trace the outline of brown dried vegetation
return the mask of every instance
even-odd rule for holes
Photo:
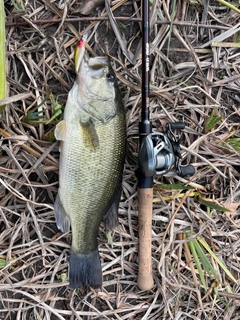
[[[14,0],[5,2],[8,96],[7,106],[1,115],[0,138],[0,257],[2,265],[0,273],[0,319],[10,320],[17,319],[71,320],[76,319],[239,319],[239,286],[231,281],[213,260],[218,276],[218,295],[215,295],[212,284],[214,280],[205,275],[209,291],[207,297],[197,274],[194,280],[190,263],[184,245],[187,240],[183,236],[188,230],[202,236],[237,279],[240,271],[239,258],[240,253],[239,182],[240,163],[238,149],[228,138],[239,138],[240,69],[239,37],[239,15],[215,1],[191,0],[171,1],[163,0],[153,1],[151,20],[151,96],[150,109],[154,130],[162,130],[166,121],[183,121],[187,124],[181,136],[183,164],[192,163],[196,169],[196,174],[188,179],[169,174],[165,177],[155,177],[153,211],[152,246],[153,269],[155,285],[150,292],[142,292],[137,287],[138,256],[137,207],[137,181],[135,175],[137,165],[138,131],[141,103],[141,56],[138,52],[138,45],[141,39],[141,24],[130,19],[140,17],[141,2],[113,1],[115,17],[128,17],[127,21],[117,21],[122,37],[126,39],[128,50],[134,54],[136,62],[133,66],[124,56],[108,20],[93,22],[94,18],[80,19],[79,2],[74,0],[64,1],[35,0],[31,1]],[[72,59],[77,38],[89,25],[92,30],[88,48],[93,55],[108,53],[116,71],[126,110],[128,129],[128,149],[123,182],[123,191],[119,212],[120,227],[114,233],[112,247],[108,244],[102,224],[99,233],[99,248],[104,276],[102,289],[96,290],[70,290],[66,278],[71,234],[62,234],[56,229],[53,206],[58,186],[58,143],[51,140],[51,135],[56,123],[56,119],[49,124],[34,124],[21,121],[35,106],[49,120],[54,113],[54,107],[50,97],[50,92],[61,105],[65,104],[68,92],[75,78]],[[223,212],[208,208],[199,202],[199,196],[207,200],[213,200],[232,211]],[[193,187],[192,192],[169,189],[172,183]],[[104,4],[91,11],[90,17],[103,16],[105,12]],[[218,123],[210,125],[208,120],[212,114],[219,117]]]

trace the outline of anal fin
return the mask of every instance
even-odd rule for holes
[[[54,206],[54,210],[56,221],[57,226],[63,233],[68,232],[70,231],[70,227],[71,225],[70,220],[62,204],[58,193],[56,198]]]
[[[116,227],[117,227],[119,223],[118,220],[118,212],[119,204],[121,196],[121,189],[120,187],[116,194],[111,205],[103,217],[104,227],[105,225],[106,232],[108,232],[112,230]]]

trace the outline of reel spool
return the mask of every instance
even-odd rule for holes
[[[140,148],[138,157],[139,167],[143,174],[147,177],[153,176],[155,174],[159,175],[163,175],[167,173],[171,168],[174,165],[176,169],[177,175],[183,177],[188,175],[191,176],[195,174],[195,169],[192,165],[182,166],[180,164],[181,161],[180,144],[172,130],[177,129],[181,130],[185,128],[185,124],[182,122],[177,122],[173,123],[167,123],[167,135],[158,132],[150,133],[144,137]]]

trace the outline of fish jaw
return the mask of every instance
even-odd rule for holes
[[[90,116],[88,117],[94,121],[100,121],[103,123],[110,121],[113,117],[117,115],[119,111],[116,105],[116,92],[117,80],[115,75],[110,65],[108,57],[104,56],[89,58],[89,57],[86,51],[80,63],[76,79],[77,89],[73,98],[75,101],[77,106]],[[105,107],[99,107],[100,105]]]
[[[69,94],[69,100],[74,101],[74,106],[77,106],[80,112],[84,113],[85,122],[87,122],[86,118],[92,119],[94,121],[100,121],[104,123],[110,120],[118,113],[116,110],[116,78],[110,64],[108,56],[99,56],[91,58],[89,56],[85,49],[86,45],[87,34],[85,34],[80,41],[79,41],[75,50],[74,59],[74,64],[77,75],[75,84]],[[99,108],[100,104],[104,104],[107,108]]]

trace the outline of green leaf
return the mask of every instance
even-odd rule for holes
[[[106,233],[106,234],[108,241],[108,242],[111,246],[112,248],[114,243],[113,240],[113,236],[111,231],[109,232]]]
[[[118,26],[118,27],[120,30],[124,30],[130,25],[126,25],[122,23],[121,22]]]
[[[168,187],[169,185],[170,189],[177,190],[192,190],[190,189],[194,190],[195,188],[191,186],[185,186],[181,184],[169,184]]]
[[[28,111],[27,116],[23,117],[22,122],[27,123],[33,125],[44,124],[48,125],[47,124],[51,123],[55,119],[59,121],[62,120],[62,115],[64,107],[57,102],[52,93],[50,93],[39,105],[35,106],[32,110]],[[48,120],[45,115],[45,110],[38,111],[38,108],[42,106],[47,100],[49,98],[54,109],[53,116]]]
[[[62,282],[66,281],[67,277],[68,277],[67,273],[63,273],[59,275],[57,275],[57,279],[62,281]]]
[[[208,201],[199,196],[198,198],[199,202],[205,205],[205,206],[210,208],[213,209],[220,211],[227,212],[231,212],[231,210],[229,210],[229,209],[219,205],[211,201]]]
[[[227,293],[233,293],[233,292],[230,286],[228,284],[225,289]]]
[[[220,3],[231,9],[235,11],[239,14],[240,14],[240,9],[236,8],[235,6],[227,1],[223,0],[218,0]]]
[[[227,145],[229,145],[234,149],[239,152],[240,150],[240,138],[230,138],[226,140],[221,144],[223,145],[229,144]]]
[[[175,183],[177,184],[165,184],[155,185],[154,188],[156,190],[192,190],[190,189],[195,190],[195,188],[191,186],[186,186],[179,183]]]
[[[212,257],[219,265],[224,271],[228,276],[230,278],[236,283],[237,283],[237,281],[233,276],[231,273],[224,264],[214,253],[210,248],[206,241],[199,236],[198,235],[197,239],[202,245],[209,253]]]
[[[220,116],[216,115],[216,113],[214,109],[213,109],[210,115],[205,124],[205,128],[204,132],[206,133],[208,132],[216,126],[218,122],[220,122],[223,118]]]
[[[13,0],[11,1],[13,6],[14,6],[17,11],[24,11],[25,9],[23,2],[23,0],[19,0],[13,1]]]
[[[6,260],[1,258],[0,259],[0,268],[4,268],[6,265]]]
[[[197,239],[195,239],[193,240],[195,248],[203,265],[204,268],[208,274],[210,278],[216,277],[214,278],[218,279],[218,278],[217,274],[214,268],[209,260],[206,255],[199,243]]]
[[[200,279],[205,290],[207,290],[207,287],[205,279],[202,268],[201,267],[199,259],[197,253],[195,249],[195,246],[193,241],[189,241],[188,244],[189,247],[193,256],[195,263],[197,267],[198,272],[200,277]],[[190,234],[189,235],[190,237]]]

